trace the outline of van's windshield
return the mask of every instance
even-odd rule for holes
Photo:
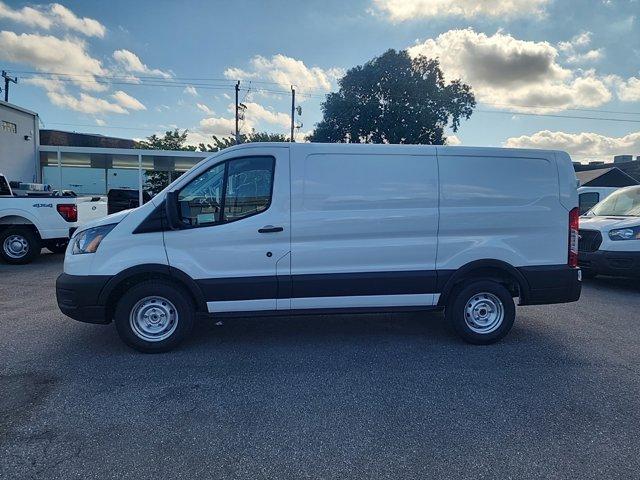
[[[633,187],[635,188],[620,190],[615,192],[598,204],[591,210],[591,214],[598,216],[640,216],[640,187]]]

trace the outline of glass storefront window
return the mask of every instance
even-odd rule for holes
[[[171,152],[154,152],[154,156],[143,150],[113,149],[82,149],[71,147],[60,147],[60,169],[58,165],[58,154],[57,147],[50,147],[52,151],[40,150],[40,163],[42,170],[42,182],[50,184],[53,189],[73,190],[80,195],[106,195],[111,188],[122,188],[138,190],[140,179],[140,159],[143,188],[154,194],[161,190],[160,185],[167,184],[209,155],[205,152],[194,152],[186,156],[176,155]],[[74,152],[65,151],[65,148],[73,148]],[[155,188],[149,187],[155,184]]]

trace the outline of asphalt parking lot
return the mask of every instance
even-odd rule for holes
[[[120,342],[113,327],[82,324],[62,316],[55,303],[54,280],[61,271],[62,257],[47,254],[28,266],[0,266],[0,478],[180,478],[321,479],[530,478],[640,478],[640,285],[627,280],[597,279],[585,284],[581,301],[574,304],[521,308],[513,332],[500,344],[484,347],[464,345],[449,331],[440,315],[423,313],[229,320],[220,326],[204,322],[177,352],[149,356],[131,351]]]

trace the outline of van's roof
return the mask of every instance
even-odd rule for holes
[[[330,151],[360,150],[361,151],[384,150],[391,152],[412,151],[431,152],[446,155],[464,154],[468,155],[473,154],[477,154],[497,156],[520,156],[525,157],[538,156],[542,155],[546,156],[557,153],[568,155],[566,152],[558,150],[528,149],[516,148],[488,147],[462,146],[432,145],[398,144],[372,144],[350,143],[312,143],[268,142],[257,142],[253,143],[247,143],[231,147],[231,149],[241,149],[267,147],[291,148],[303,150],[311,152],[315,150]]]

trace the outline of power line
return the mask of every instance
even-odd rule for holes
[[[201,77],[174,77],[168,78],[156,76],[108,75],[78,74],[59,72],[42,72],[22,70],[14,70],[10,72],[32,75],[24,79],[34,79],[39,77],[48,76],[56,81],[79,83],[73,78],[90,78],[83,83],[91,83],[109,85],[121,85],[147,87],[184,88],[190,86],[205,90],[230,90],[236,86],[238,81],[233,82],[227,78]],[[624,118],[601,117],[574,115],[564,115],[504,110],[477,110],[478,113],[540,117],[631,123],[640,123],[640,120]],[[564,108],[563,111],[572,111],[622,115],[640,115],[640,112],[578,108]],[[501,103],[481,102],[481,104],[492,106],[506,106],[514,108],[525,108],[537,110],[551,108],[547,105],[542,106],[530,105],[516,105]],[[258,93],[268,93],[280,95],[291,95],[291,91],[272,88],[259,88],[252,90]],[[307,90],[301,89],[296,92],[304,97],[324,99],[327,93],[316,94],[308,92],[319,91],[312,89]],[[268,85],[292,86],[283,83],[257,79],[251,79],[250,84],[254,83]],[[251,86],[246,89],[237,89],[245,92],[245,99],[251,90]],[[217,83],[196,83],[192,81],[201,82],[219,82]]]
[[[545,114],[537,113],[531,113],[515,112],[499,110],[474,110],[474,112],[484,113],[491,114],[499,114],[518,115],[540,117],[565,118],[568,119],[594,120],[607,121],[621,122],[630,123],[640,123],[640,120],[630,119],[624,119],[601,117],[576,116],[570,115]]]
[[[599,113],[610,113],[614,114],[635,115],[640,115],[640,112],[617,111],[613,110],[592,109],[580,108],[563,108],[563,110],[570,111],[579,111]],[[547,105],[544,106],[511,104],[500,103],[486,102],[479,102],[485,105],[508,107],[521,108],[546,109],[553,108],[553,106]]]
[[[143,128],[139,127],[129,127],[113,125],[81,124],[68,123],[54,122],[48,122],[48,125],[69,126],[75,127],[79,127],[96,128],[96,127],[118,129],[128,130],[151,131],[158,129],[154,127]]]
[[[192,82],[224,82],[232,88],[237,80],[226,78],[202,77],[170,77],[137,75],[133,74],[127,75],[111,75],[89,74],[80,74],[56,72],[47,72],[19,70],[11,70],[11,72],[35,76],[39,76],[77,78],[75,77],[95,79],[125,79],[132,79],[132,84],[140,84],[140,82],[133,81],[133,79],[144,79],[164,82],[184,84],[186,82],[191,85],[198,86]],[[255,79],[251,79],[250,82],[260,84],[275,85],[290,88],[290,84],[265,80]],[[325,93],[325,90],[309,88],[307,91]]]

